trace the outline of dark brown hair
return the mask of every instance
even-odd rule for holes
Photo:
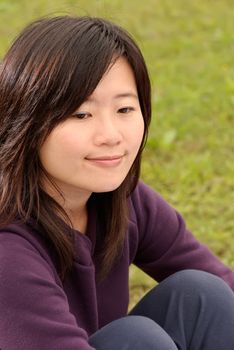
[[[38,150],[45,139],[54,127],[74,112],[92,93],[113,59],[121,56],[125,56],[134,72],[140,103],[145,125],[145,131],[140,150],[127,176],[119,188],[112,192],[92,195],[97,204],[100,231],[96,253],[101,258],[102,266],[100,278],[104,278],[120,253],[123,245],[127,227],[128,214],[127,207],[127,197],[133,191],[139,178],[141,153],[145,142],[151,115],[150,88],[150,83],[145,63],[139,48],[127,32],[111,22],[100,18],[67,16],[40,19],[27,26],[21,33],[10,48],[0,66],[0,227],[4,227],[17,219],[27,223],[33,218],[40,230],[40,234],[46,238],[56,253],[59,273],[63,279],[67,271],[71,269],[73,261],[73,238],[74,231],[67,233],[62,223],[65,222],[72,226],[64,210],[43,189],[41,183],[42,173],[48,177],[39,160]]]

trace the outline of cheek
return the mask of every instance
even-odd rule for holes
[[[54,135],[52,134],[46,139],[39,152],[39,157],[41,162],[43,166],[49,173],[54,171],[58,168],[63,167],[75,151],[74,150],[75,148],[74,141],[70,136],[70,138],[66,135]]]
[[[42,159],[46,160],[53,160],[54,158],[59,159],[68,157],[69,158],[76,154],[80,152],[81,147],[82,143],[81,137],[74,130],[66,130],[62,129],[51,133],[45,141],[40,150],[39,154]]]
[[[144,121],[142,116],[141,116],[129,131],[131,132],[131,136],[133,144],[136,149],[140,149],[139,148],[141,145],[143,139],[145,126],[144,125]]]

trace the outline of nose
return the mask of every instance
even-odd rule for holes
[[[96,124],[94,141],[97,146],[103,145],[107,145],[112,146],[117,145],[121,142],[123,138],[120,126],[117,120],[116,115],[114,119],[109,116],[105,116],[107,117],[100,118],[98,122]]]

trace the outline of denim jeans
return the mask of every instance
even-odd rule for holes
[[[89,342],[91,346],[98,350],[210,350],[234,350],[234,294],[230,287],[219,278],[209,273],[195,270],[183,270],[172,275],[148,292],[130,312],[127,316],[116,320],[108,324],[99,330],[90,337]]]

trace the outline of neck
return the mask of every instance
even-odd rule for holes
[[[87,206],[85,206],[81,208],[76,208],[76,210],[75,211],[69,208],[64,208],[71,221],[73,228],[81,233],[85,234],[86,233],[88,218]]]
[[[58,186],[61,192],[61,194],[57,191],[55,189],[50,183],[46,182],[43,187],[46,192],[63,208],[71,221],[73,228],[77,230],[82,233],[86,232],[88,217],[87,208],[87,204],[88,200],[91,195],[91,192],[79,190],[75,188],[66,188],[66,186]]]

